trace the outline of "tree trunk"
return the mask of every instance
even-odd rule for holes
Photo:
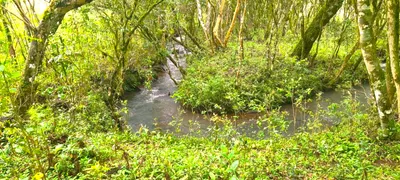
[[[247,8],[247,0],[244,0],[244,6],[242,14],[240,18],[240,22],[239,35],[238,34],[239,38],[239,45],[240,43],[239,50],[239,58],[240,56],[239,60],[242,61],[244,60],[244,42],[243,44],[244,39],[242,34],[243,34],[244,25],[246,12]]]
[[[207,2],[207,15],[206,22],[205,26],[206,26],[207,33],[209,33],[211,24],[212,11],[212,7],[210,2],[208,0]]]
[[[16,106],[16,113],[20,115],[25,115],[27,111],[33,103],[34,101],[35,90],[37,86],[35,82],[36,77],[39,73],[41,69],[44,56],[49,37],[56,32],[64,17],[66,13],[83,5],[91,2],[93,0],[56,0],[51,2],[51,3],[44,13],[43,19],[41,21],[38,27],[35,28],[34,32],[30,46],[23,74],[23,76],[18,88],[18,92],[14,102]]]
[[[392,112],[387,91],[385,79],[385,75],[376,56],[376,44],[374,35],[373,30],[373,15],[370,8],[370,0],[357,0],[358,12],[358,25],[360,37],[360,49],[361,47],[363,57],[369,76],[371,87],[376,103],[380,120],[381,129],[384,136],[388,136],[389,124],[389,119]]]
[[[221,0],[221,2],[219,4],[219,8],[218,15],[216,20],[215,25],[213,29],[213,36],[215,43],[215,44],[217,48],[222,46],[223,43],[220,37],[220,27],[222,23],[222,18],[225,6],[225,0]]]
[[[357,39],[357,41],[349,53],[348,53],[344,59],[340,69],[335,76],[334,79],[331,80],[329,84],[331,86],[332,86],[337,83],[341,75],[347,67],[348,63],[348,62],[356,51],[359,49],[359,42]]]
[[[5,2],[2,2],[2,4],[0,4],[3,7],[0,7],[1,11],[0,11],[2,24],[4,28],[4,32],[6,36],[8,45],[8,49],[10,57],[14,60],[16,55],[14,46],[13,45],[13,41],[10,30],[8,23],[6,19],[6,15],[7,15],[6,9],[3,8],[6,6]]]
[[[352,68],[352,72],[351,70],[353,77],[357,69],[363,60],[363,56],[362,55],[360,56],[359,57],[354,64]]]
[[[393,79],[392,75],[391,64],[390,59],[386,59],[385,75],[387,91],[388,93],[388,97],[389,103],[393,105],[395,94],[396,96],[396,88]],[[393,106],[392,107],[393,109]]]
[[[236,76],[236,85],[238,84],[239,80],[240,71],[242,62],[244,59],[244,46],[243,41],[244,39],[242,33],[243,33],[245,18],[247,7],[247,0],[244,0],[244,6],[242,14],[240,18],[240,25],[238,37],[239,39],[239,56],[238,61],[239,59],[239,64]]]
[[[200,0],[196,0],[197,10],[198,16],[198,20],[202,28],[206,38],[208,39],[208,31],[206,26],[203,21],[202,10]]]
[[[226,47],[233,30],[235,23],[236,19],[238,15],[239,14],[241,1],[239,0],[237,0],[237,3],[234,14],[232,18],[232,20],[229,28],[225,36],[224,42],[223,46]]]
[[[397,100],[397,109],[398,107],[397,113],[400,113],[400,76],[399,55],[399,51],[398,53],[399,47],[399,1],[397,0],[387,0],[387,6],[388,34],[389,55],[390,61],[391,70],[393,78],[394,83],[396,88]],[[400,115],[399,118],[400,120]]]
[[[337,12],[341,7],[344,0],[334,0],[332,1],[326,2],[326,3],[318,13],[309,26],[306,31],[303,38],[298,42],[293,51],[291,55],[300,58],[306,58],[309,54],[315,41],[317,40],[324,27]]]
[[[207,41],[207,43],[208,41],[212,52],[213,52],[213,42],[211,41],[209,33],[210,33],[210,29],[209,31],[211,20],[211,5],[208,1],[207,4],[207,12],[206,23],[203,22],[202,10],[200,0],[196,0],[198,15],[198,20],[203,30],[203,32]],[[212,37],[212,34],[211,35]]]

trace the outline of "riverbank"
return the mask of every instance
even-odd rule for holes
[[[284,137],[278,133],[273,133],[266,140],[256,140],[242,135],[233,129],[232,124],[226,123],[223,128],[213,127],[208,137],[178,136],[148,130],[143,128],[136,132],[119,132],[113,129],[106,132],[96,131],[95,126],[89,131],[82,131],[75,122],[68,125],[78,127],[65,129],[67,119],[58,118],[59,127],[65,131],[53,130],[47,127],[32,129],[39,120],[30,123],[21,128],[13,127],[4,131],[7,135],[11,133],[17,134],[21,133],[26,135],[12,137],[9,144],[1,147],[0,154],[0,178],[24,178],[29,177],[35,179],[51,178],[100,179],[228,179],[266,179],[270,178],[309,179],[361,179],[398,179],[400,175],[400,142],[395,140],[389,141],[378,139],[376,126],[377,118],[366,113],[355,111],[352,107],[357,106],[357,102],[343,102],[342,106],[348,105],[344,111],[336,111],[336,115],[342,119],[341,123],[326,129],[319,129],[317,117],[313,121],[315,126],[308,126],[309,132],[297,133],[290,137]],[[281,130],[276,118],[271,118],[267,127],[277,132]],[[50,124],[54,122],[50,119],[46,119],[42,124]],[[218,119],[229,123],[230,119]],[[27,142],[32,143],[29,148]]]
[[[209,133],[208,129],[213,127],[219,123],[212,121],[214,117],[213,114],[203,114],[192,111],[183,107],[167,94],[177,88],[165,73],[162,76],[153,83],[153,89],[128,94],[125,98],[127,101],[127,108],[128,112],[126,116],[127,122],[134,132],[144,127],[150,130],[157,130],[172,133],[179,136],[191,134],[195,132],[195,135],[204,137]],[[302,130],[315,115],[322,112],[334,111],[338,111],[342,110],[341,102],[347,100],[357,101],[359,105],[356,109],[361,112],[366,112],[369,107],[370,90],[368,83],[345,90],[333,90],[322,93],[318,97],[307,100],[297,104],[287,104],[277,109],[262,113],[252,112],[220,115],[219,117],[227,117],[234,126],[234,129],[241,133],[251,137],[258,137],[257,133],[265,128],[262,122],[272,114],[279,113],[289,126],[286,135],[291,135]],[[340,122],[340,118],[332,116],[327,116],[322,119],[321,123],[327,128]],[[269,131],[264,129],[266,134]]]
[[[211,120],[215,113],[229,118],[235,126],[235,130],[252,137],[257,137],[257,132],[265,127],[258,127],[259,122],[264,120],[274,110],[284,114],[285,118],[290,126],[287,134],[293,134],[306,125],[312,114],[319,110],[327,110],[332,103],[339,103],[350,95],[363,105],[367,106],[370,95],[369,85],[365,83],[353,86],[353,82],[358,82],[357,78],[362,80],[364,69],[360,68],[357,72],[352,72],[357,75],[339,84],[344,89],[326,89],[328,85],[323,83],[331,78],[333,74],[320,72],[326,67],[316,66],[311,73],[307,68],[307,62],[290,59],[283,59],[275,64],[275,72],[268,68],[268,62],[260,55],[264,54],[260,48],[255,48],[261,45],[248,42],[254,50],[246,54],[249,58],[243,62],[240,77],[240,84],[235,84],[238,77],[232,75],[238,66],[235,57],[227,57],[234,52],[219,53],[214,57],[201,57],[186,54],[185,48],[178,44],[170,45],[169,49],[179,53],[171,55],[175,62],[186,68],[188,62],[187,76],[183,80],[179,67],[168,59],[164,67],[164,71],[158,74],[158,78],[153,81],[150,89],[142,88],[140,92],[127,93],[124,98],[127,102],[127,113],[126,117],[128,124],[134,132],[143,127],[154,130],[182,135],[193,134],[192,131],[201,132],[201,136],[208,135],[207,130],[218,124]],[[328,118],[321,122],[327,127],[337,123],[341,120]],[[240,108],[233,112],[225,111],[233,107]],[[182,82],[178,87],[173,81]],[[316,94],[321,90],[327,90],[320,93],[320,97]],[[200,103],[198,107],[192,103]],[[360,108],[361,112],[367,108]],[[331,61],[331,65],[337,65]],[[226,104],[222,106],[219,102]]]

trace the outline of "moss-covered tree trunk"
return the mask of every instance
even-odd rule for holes
[[[381,128],[384,136],[388,136],[388,128],[390,115],[392,114],[391,105],[389,102],[389,98],[386,85],[385,79],[385,75],[376,56],[376,42],[373,31],[373,15],[371,11],[371,0],[357,0],[358,16],[358,26],[360,37],[360,47],[362,51],[363,58],[368,72],[373,95],[375,99],[379,115]]]
[[[344,0],[334,0],[330,1],[326,1],[325,4],[319,11],[308,27],[304,34],[304,36],[297,44],[291,55],[294,56],[298,57],[300,59],[306,58],[309,54],[312,48],[314,43],[318,38],[322,32],[322,31],[324,27],[337,12],[341,7],[343,3]]]
[[[24,115],[33,103],[34,102],[35,90],[37,86],[35,80],[41,69],[44,56],[49,37],[56,32],[62,21],[66,13],[83,5],[91,2],[93,0],[53,0],[44,13],[43,18],[40,23],[35,29],[30,45],[27,59],[25,65],[22,79],[19,85],[18,93],[14,101],[17,109],[15,110],[17,114]]]
[[[398,53],[399,47],[399,1],[397,0],[387,0],[387,6],[388,34],[389,53],[391,69],[392,74],[394,83],[396,88],[398,113],[400,113],[400,76],[399,55],[399,51]]]
[[[7,12],[5,8],[6,4],[4,0],[0,5],[1,5],[0,10],[0,20],[2,23],[4,30],[5,35],[6,35],[8,46],[8,51],[11,58],[14,59],[16,55],[15,52],[14,46],[13,45],[13,41],[10,30],[9,25],[9,24],[6,19]]]

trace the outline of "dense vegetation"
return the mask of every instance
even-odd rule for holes
[[[4,135],[9,143],[3,147],[0,155],[1,159],[2,178],[12,177],[19,178],[30,176],[35,179],[40,179],[44,176],[48,178],[64,178],[75,177],[83,179],[98,179],[102,178],[123,179],[183,179],[227,179],[231,178],[252,179],[265,179],[278,177],[319,179],[324,178],[346,179],[353,178],[380,179],[396,179],[400,177],[398,164],[400,149],[398,142],[394,141],[383,141],[376,138],[375,117],[371,117],[368,113],[362,113],[358,111],[359,103],[350,99],[340,104],[333,104],[328,112],[320,112],[321,117],[324,113],[343,119],[341,123],[328,129],[321,127],[318,116],[311,122],[308,131],[296,134],[290,138],[279,135],[288,126],[280,126],[285,120],[277,114],[259,120],[261,124],[269,129],[268,139],[258,140],[246,137],[236,132],[228,119],[216,117],[215,121],[225,121],[227,125],[222,129],[214,127],[210,130],[211,135],[202,138],[190,136],[178,137],[172,134],[165,134],[144,129],[134,133],[130,132],[120,132],[109,129],[105,132],[103,123],[97,119],[86,115],[71,122],[69,117],[64,114],[52,114],[50,109],[40,108],[30,110],[31,122],[22,128],[12,127],[4,131]],[[94,104],[102,104],[93,99],[89,108],[102,108]],[[346,111],[339,112],[335,106],[346,107]]]
[[[52,0],[48,3],[37,0],[0,0],[0,178],[9,179],[228,179],[400,179],[400,127],[398,122],[400,106],[399,23],[399,2],[394,0],[321,1],[303,0],[248,1],[244,0],[146,0]],[[206,133],[193,130],[191,134],[181,135],[144,128],[134,132],[127,126],[125,92],[148,88],[161,71],[171,74],[166,62],[172,62],[183,76],[182,80],[173,79],[178,88],[171,96],[188,109],[211,115],[213,124]],[[351,96],[342,102],[317,111],[308,111],[304,105],[320,92],[333,89],[347,89],[368,80],[371,87],[371,105],[363,105]],[[308,112],[309,118],[303,128],[286,137],[290,122],[278,108],[289,103]],[[263,114],[257,120],[258,131],[250,137],[237,131],[235,119],[225,114],[255,112]],[[173,45],[183,46],[188,53],[182,55]],[[330,121],[332,126],[325,126],[323,121]]]
[[[326,54],[320,56],[321,59],[311,71],[306,60],[299,61],[292,57],[285,56],[276,58],[273,67],[269,66],[264,57],[264,47],[261,43],[245,43],[245,47],[252,50],[245,52],[245,58],[239,63],[233,51],[229,51],[210,56],[202,56],[204,57],[192,56],[189,60],[190,66],[186,71],[186,78],[179,86],[179,90],[173,95],[176,99],[189,107],[199,111],[218,112],[264,111],[267,109],[271,109],[283,104],[293,102],[294,99],[305,99],[316,93],[316,92],[332,88],[329,82],[336,75],[332,73],[325,73],[325,71],[331,71],[336,67],[342,65],[335,61],[324,60],[324,55],[329,54],[329,50],[324,49]],[[352,77],[344,79],[340,84],[353,83],[357,80],[361,81],[366,77],[365,70],[360,68],[354,72],[345,74]]]

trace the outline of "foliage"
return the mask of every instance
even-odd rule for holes
[[[284,56],[271,60],[263,58],[265,54],[263,45],[252,42],[246,42],[245,46],[250,50],[245,53],[245,59],[239,60],[233,47],[226,51],[210,56],[191,56],[189,60],[190,65],[187,71],[187,75],[184,81],[180,84],[177,92],[175,92],[174,97],[185,106],[200,111],[217,112],[263,111],[267,108],[272,108],[282,104],[292,102],[301,97],[308,97],[317,91],[329,88],[326,83],[335,74],[325,73],[327,71],[331,71],[341,64],[329,60],[323,60],[331,53],[327,52],[320,54],[321,59],[315,68],[310,69],[307,61],[298,61],[294,58]],[[360,73],[359,75],[349,74],[353,78],[349,78],[350,81],[361,77],[365,77],[365,73]],[[272,64],[268,61],[273,61]]]
[[[370,114],[360,112],[357,101],[347,100],[339,104],[335,104],[326,112],[321,112],[320,116],[340,117],[342,122],[328,129],[321,128],[313,133],[301,132],[289,137],[282,137],[278,121],[286,121],[278,116],[262,120],[269,128],[270,136],[266,139],[258,140],[241,135],[233,129],[230,120],[216,117],[215,121],[226,122],[222,128],[214,128],[210,130],[210,135],[202,137],[187,136],[179,137],[172,134],[164,134],[159,132],[142,129],[137,132],[121,132],[110,129],[104,132],[102,126],[95,122],[90,128],[84,127],[79,123],[98,120],[82,113],[73,121],[63,114],[53,114],[51,110],[39,107],[30,111],[32,121],[27,124],[17,126],[5,127],[2,136],[2,147],[0,151],[0,178],[56,178],[97,179],[101,178],[126,179],[248,179],[288,178],[305,178],[318,179],[323,178],[346,179],[350,178],[395,179],[400,178],[400,157],[398,156],[400,148],[397,141],[384,141],[377,139],[376,117],[371,118]],[[341,111],[334,107],[345,107]],[[92,99],[92,103],[99,102]]]
[[[332,104],[325,110],[310,112],[302,104],[317,92],[336,87],[348,87],[368,77],[364,66],[359,64],[360,51],[349,52],[358,38],[355,10],[351,1],[345,1],[340,12],[322,29],[317,40],[311,47],[310,55],[301,60],[290,56],[295,44],[304,37],[304,31],[321,9],[329,5],[328,1],[315,2],[310,0],[265,1],[203,0],[196,1],[182,0],[177,1],[167,0],[105,0],[87,1],[53,0],[53,9],[69,3],[82,3],[86,5],[74,10],[66,9],[53,13],[39,12],[31,1],[10,0],[0,0],[0,179],[283,179],[400,179],[400,169],[399,122],[393,126],[387,139],[382,139],[378,132],[378,118],[375,111],[368,113],[354,100],[348,99],[338,104]],[[124,91],[135,90],[144,87],[151,88],[151,84],[167,60],[171,61],[178,56],[173,44],[181,44],[189,54],[175,63],[186,58],[186,70],[176,65],[183,72],[183,78],[173,96],[180,103],[189,108],[214,115],[206,133],[195,132],[196,121],[189,121],[190,134],[181,136],[143,128],[136,132],[129,131],[124,120],[128,110],[121,98]],[[387,40],[385,34],[386,21],[383,14],[386,3],[377,3],[373,9],[376,21],[371,26],[375,32],[379,60],[383,62],[386,58]],[[237,128],[235,118],[224,114],[255,111],[264,113],[257,120],[255,134],[242,134]],[[279,110],[280,104],[291,103],[310,114],[303,128],[294,132],[288,130],[293,123],[287,120],[286,113]],[[18,114],[18,92],[24,85],[21,79],[31,83],[27,96],[33,104],[26,115]],[[53,33],[45,38],[36,35],[40,20],[44,17],[51,19],[58,12],[59,24],[46,24],[41,27]],[[28,63],[32,42],[44,43],[44,47],[31,52],[45,56],[33,64]],[[336,75],[341,66],[345,67],[336,84],[328,84]],[[24,78],[24,70],[39,67],[32,77]],[[172,122],[176,132],[180,131],[182,123],[178,120]],[[237,6],[238,12],[237,18],[232,16]],[[350,54],[349,62],[342,61]]]

